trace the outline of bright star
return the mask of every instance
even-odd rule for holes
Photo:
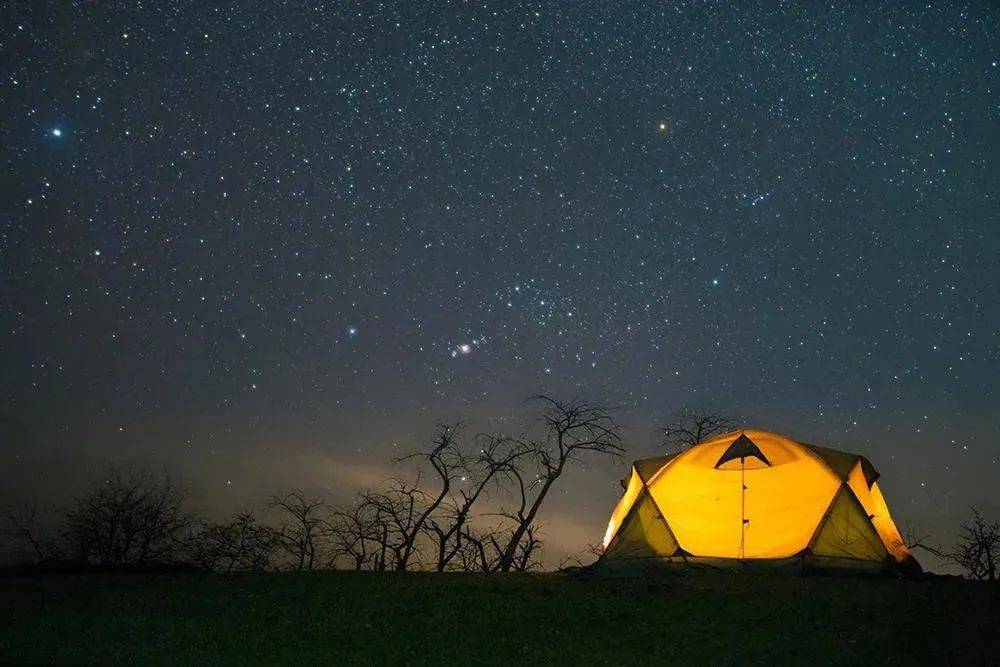
[[[461,344],[458,348],[461,353],[464,354],[469,354],[471,351],[471,346],[468,344]]]
[[[351,326],[348,330],[348,334],[351,336],[355,336],[358,332],[357,328]]]
[[[62,136],[62,130],[59,128],[55,128],[50,131],[53,136],[58,138]]]

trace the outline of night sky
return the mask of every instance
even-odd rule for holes
[[[713,407],[761,428],[867,455],[882,472],[887,498],[901,529],[909,519],[946,544],[972,503],[996,517],[1000,459],[1000,94],[1000,9],[990,3],[765,3],[277,3],[52,3],[13,2],[3,11],[0,71],[0,331],[0,496],[63,501],[109,463],[164,468],[188,486],[199,509],[220,515],[262,503],[271,492],[294,485],[339,499],[392,473],[391,459],[428,439],[437,420],[467,420],[468,431],[518,429],[532,414],[525,398],[540,391],[617,405],[632,459],[659,451],[656,427],[681,406]],[[544,518],[552,553],[599,542],[625,466],[602,460],[564,479]]]

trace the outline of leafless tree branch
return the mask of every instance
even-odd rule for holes
[[[730,418],[708,411],[687,408],[683,408],[673,415],[670,422],[666,424],[662,430],[663,436],[663,446],[668,451],[682,451],[707,440],[714,436],[734,430],[737,426]]]

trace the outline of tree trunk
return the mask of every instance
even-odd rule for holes
[[[408,536],[406,536],[402,555],[396,565],[396,571],[405,571],[407,567],[409,559],[414,551],[416,540],[420,533],[427,519],[438,507],[447,495],[450,489],[450,483],[446,480],[443,485],[441,492],[434,502],[429,505],[413,526]]]
[[[505,549],[502,557],[497,569],[503,572],[508,572],[512,567],[516,554],[517,547],[527,530],[532,523],[543,501],[552,485],[558,477],[558,473],[554,476],[548,477],[535,499],[528,513],[515,530],[510,541]]]

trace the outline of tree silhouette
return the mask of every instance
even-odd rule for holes
[[[186,494],[165,475],[157,477],[146,471],[128,474],[112,467],[100,482],[78,499],[64,517],[63,535],[69,547],[88,562],[104,566],[118,566],[139,565],[174,560],[182,543],[182,533],[194,523],[194,516],[184,508]]]
[[[534,399],[544,406],[541,417],[542,435],[536,439],[524,438],[520,444],[540,469],[534,479],[527,480],[521,471],[516,469],[510,471],[511,478],[518,484],[515,489],[519,497],[519,506],[505,515],[514,521],[514,528],[503,550],[497,568],[502,571],[517,569],[519,564],[530,560],[530,555],[537,546],[533,532],[529,532],[546,497],[571,462],[578,461],[588,454],[606,455],[620,459],[624,452],[618,426],[607,408],[580,400],[562,402],[546,395],[539,395]],[[529,559],[519,557],[519,549],[522,555],[526,549]],[[531,547],[521,545],[524,538]]]
[[[708,411],[687,408],[683,408],[672,416],[671,421],[666,424],[662,430],[663,436],[663,447],[669,451],[682,451],[707,440],[713,436],[734,430],[736,425],[730,418]]]
[[[311,570],[315,568],[324,548],[327,535],[327,521],[320,515],[325,505],[325,500],[315,498],[307,499],[300,491],[293,491],[280,496],[276,496],[271,499],[268,507],[279,512],[280,524],[271,531],[276,546],[288,556],[288,567],[293,570]]]
[[[972,508],[973,517],[962,526],[959,539],[950,555],[952,560],[966,570],[973,578],[992,582],[997,580],[997,570],[1000,565],[1000,521],[987,521],[976,508]]]
[[[191,561],[202,568],[211,571],[230,572],[236,570],[263,570],[269,567],[275,546],[274,532],[258,522],[253,512],[240,512],[231,521],[224,523],[204,523],[188,539],[187,552]]]

